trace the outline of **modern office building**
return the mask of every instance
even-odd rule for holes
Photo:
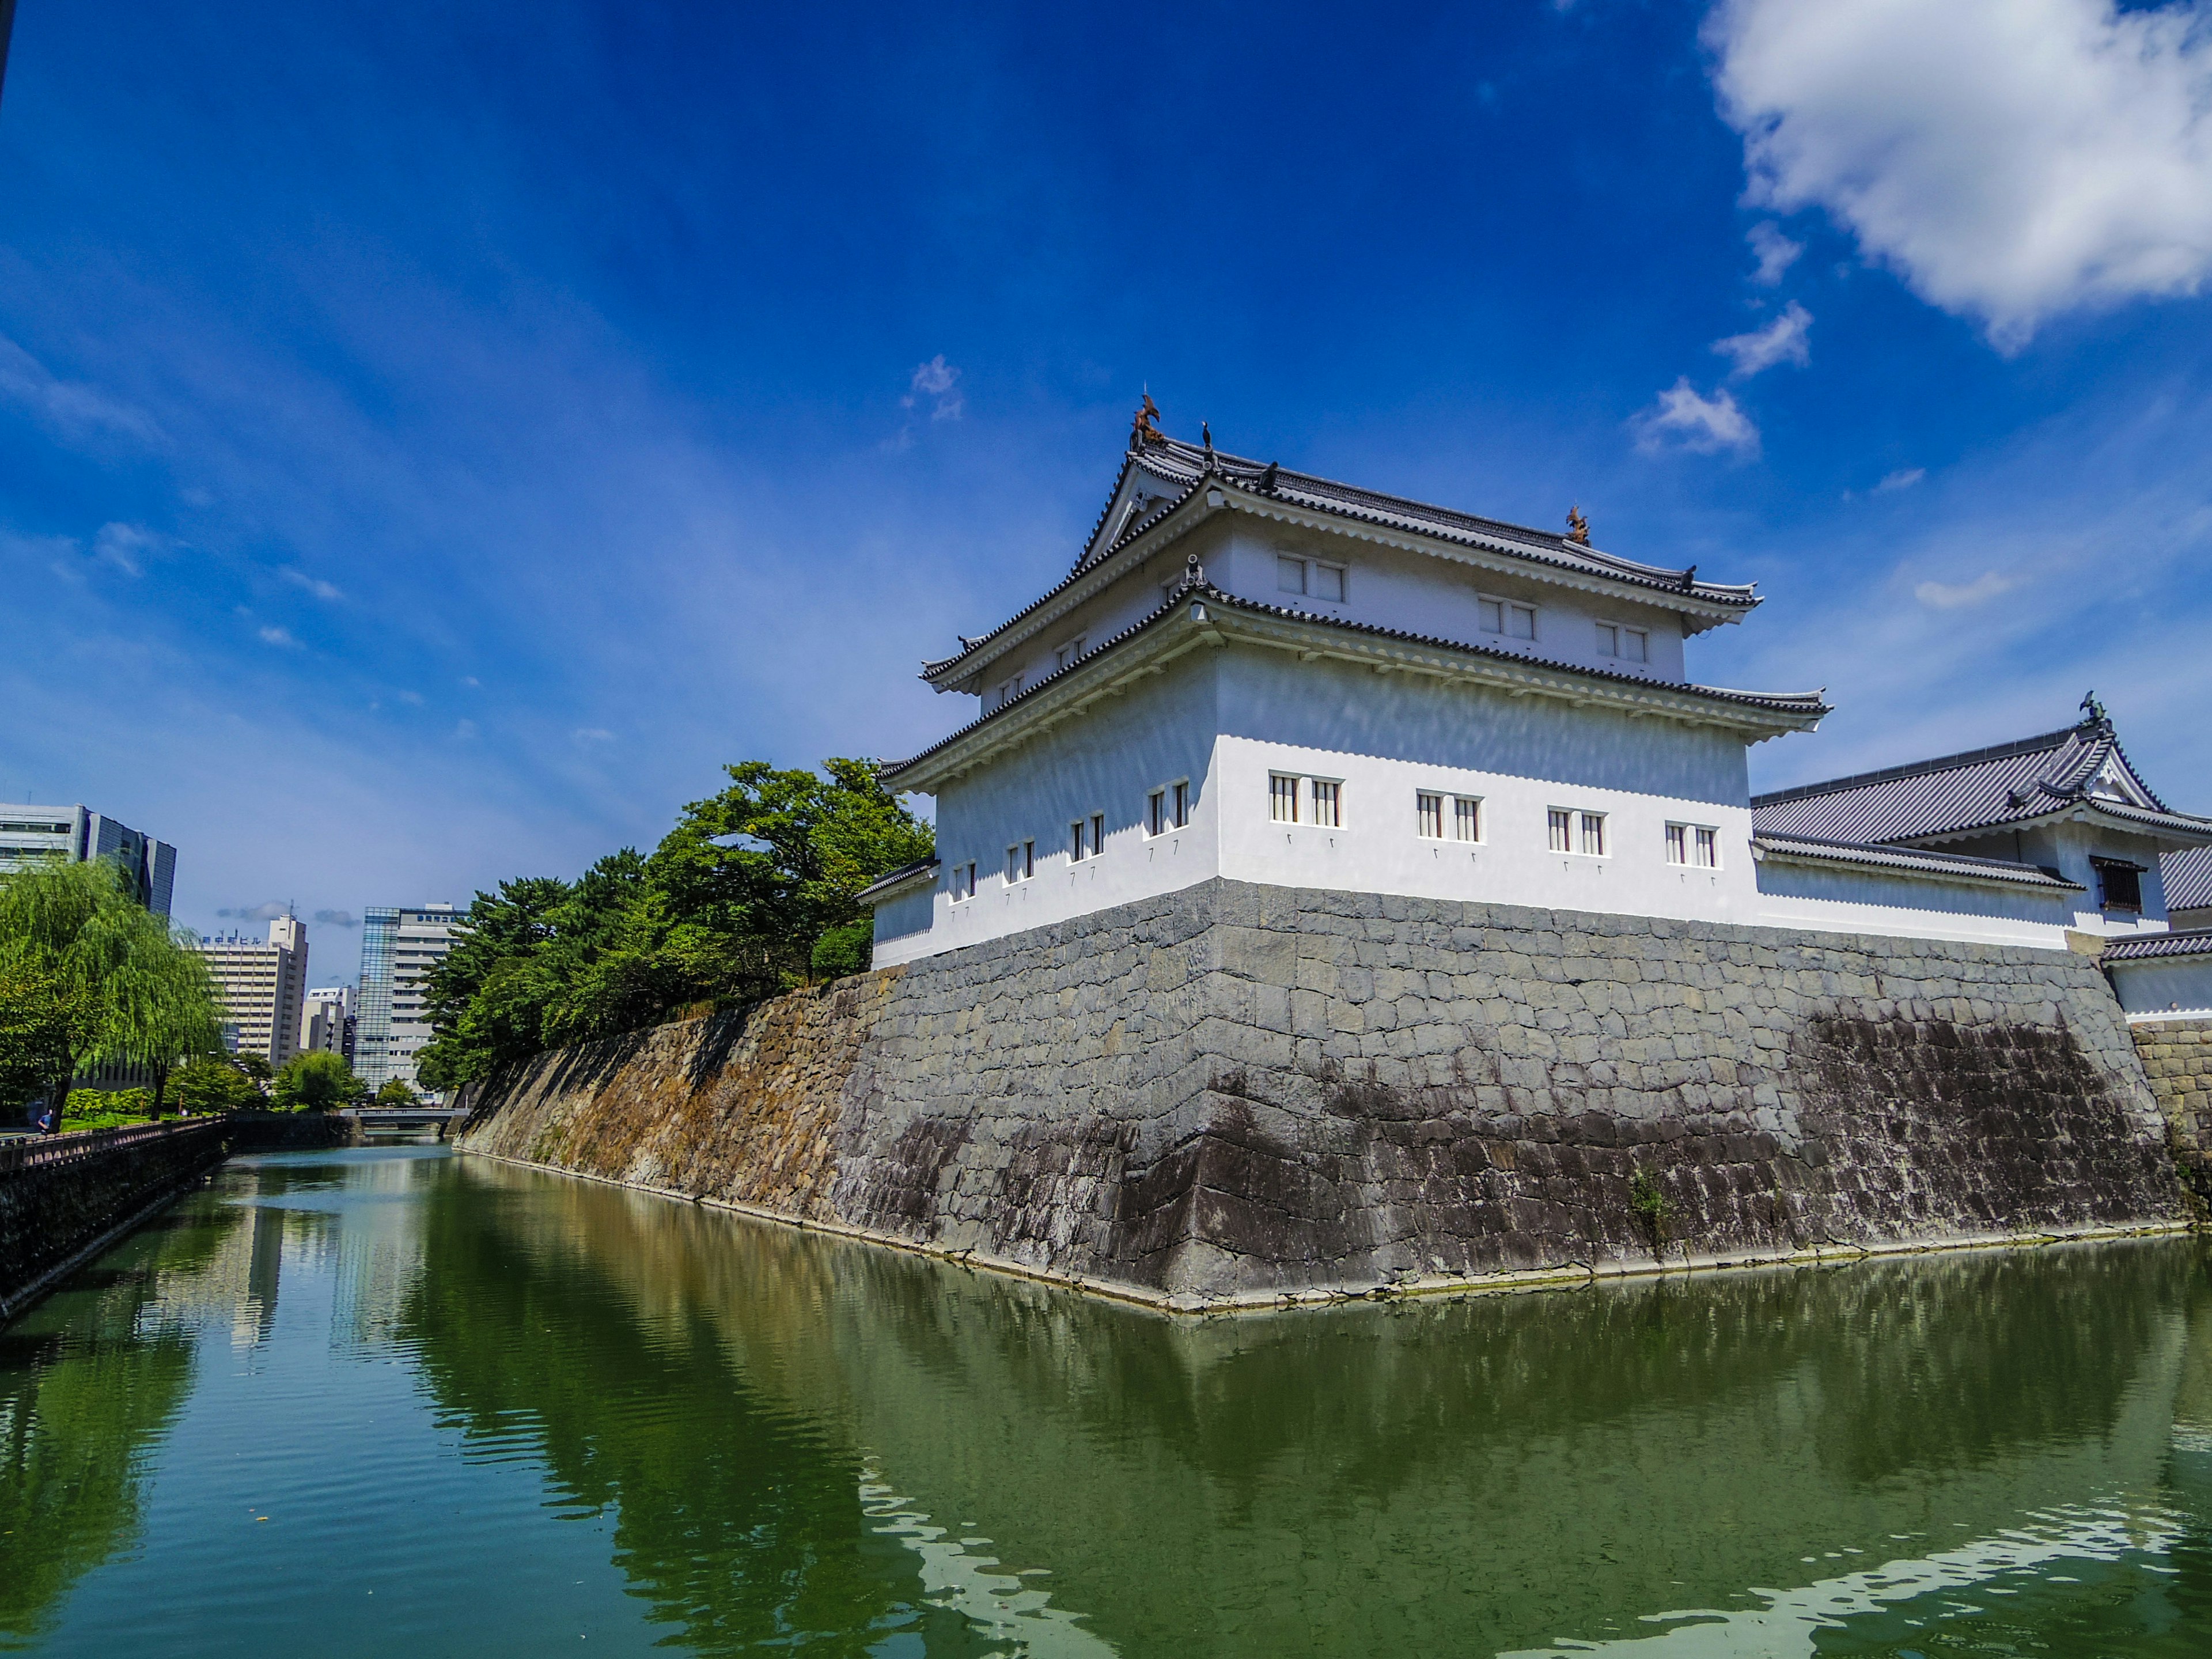
[[[356,1042],[354,986],[343,986],[307,991],[303,1008],[299,1046],[302,1052],[319,1050],[338,1054],[350,1064],[355,1058]]]
[[[356,1073],[373,1090],[396,1078],[411,1088],[416,1088],[416,1056],[432,1035],[423,1001],[423,981],[428,972],[451,949],[453,933],[464,914],[447,902],[408,907],[370,907],[364,909],[362,951],[356,1017]]]
[[[260,1054],[279,1068],[299,1052],[307,981],[307,943],[306,925],[289,915],[271,920],[267,942],[235,934],[202,940],[194,946],[204,958],[231,1020],[239,1027],[235,1053]]]
[[[58,856],[71,863],[108,858],[122,869],[137,898],[155,914],[170,915],[177,849],[81,805],[0,804],[0,874],[36,858]]]

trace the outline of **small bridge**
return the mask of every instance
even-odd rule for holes
[[[423,1105],[409,1107],[374,1107],[350,1109],[344,1114],[357,1122],[364,1133],[375,1131],[434,1129],[438,1139],[444,1139],[454,1124],[467,1116],[467,1109],[458,1106]]]

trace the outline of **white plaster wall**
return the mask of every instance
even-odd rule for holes
[[[2212,955],[2111,963],[2111,976],[2122,1008],[2130,1014],[2212,1013]]]
[[[1770,859],[1758,866],[1759,902],[1755,920],[1763,925],[1831,932],[2008,944],[2049,949],[2066,949],[2065,933],[2073,924],[2072,895],[2008,891],[1978,883],[1942,881],[1878,871],[1798,865]]]
[[[943,787],[937,797],[936,832],[940,868],[928,931],[878,942],[873,958],[878,966],[908,961],[1194,884],[1218,873],[1211,768],[1215,728],[1215,675],[1211,653],[1193,653],[1070,722]],[[1187,777],[1193,789],[1193,820],[1188,827],[1154,838],[1146,832],[1149,791]],[[1104,853],[1075,864],[1068,856],[1068,826],[1074,819],[1103,812],[1109,834]],[[1010,884],[1005,874],[1006,848],[1032,837],[1038,843],[1037,874]],[[972,859],[978,867],[975,896],[955,902],[951,895],[957,868]]]

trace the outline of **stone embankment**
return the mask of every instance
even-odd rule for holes
[[[477,1097],[461,1149],[603,1178],[1189,1310],[1620,1272],[2179,1227],[2186,1216],[2166,1127],[2124,1017],[2094,963],[2070,953],[1686,923],[1217,882],[778,1000],[762,1007],[540,1058]]]
[[[2170,1126],[2176,1160],[2201,1209],[2212,1208],[2212,1018],[2174,1019],[2154,1015],[2130,1020],[2130,1030],[2152,1089]]]
[[[196,1121],[119,1128],[0,1144],[0,1323],[11,1318],[74,1267],[227,1156],[227,1125],[213,1118]]]
[[[260,1113],[128,1127],[0,1143],[0,1324],[4,1324],[77,1267],[141,1222],[231,1154],[353,1145],[360,1139],[357,1127],[338,1115]]]

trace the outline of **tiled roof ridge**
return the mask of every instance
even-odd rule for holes
[[[2139,934],[2107,942],[2102,953],[2106,960],[2124,960],[2168,956],[2212,954],[2212,927]]]
[[[2081,736],[2089,726],[2078,725],[2059,731],[1955,754],[1753,795],[1750,802],[1753,808],[1801,800],[1864,787],[1978,765],[2044,750],[2056,750],[2068,739]]]
[[[1206,582],[1186,578],[1177,586],[1174,597],[1089,650],[1082,657],[1024,687],[1013,696],[906,760],[878,763],[878,774],[887,778],[943,750],[1159,621],[1192,595],[1237,610],[1333,628],[1343,631],[1613,682],[1782,711],[1828,713],[1824,688],[1805,692],[1759,693],[1663,680],[1535,657],[1498,647],[1426,635],[1239,598]]]
[[[1966,866],[2021,880],[2081,890],[2081,884],[2045,866],[1977,855],[1881,843],[1861,842],[1787,832],[1755,830],[1753,840],[1759,845],[1770,847],[1802,847],[1863,857],[1873,862],[1903,865]]]
[[[1753,584],[1724,584],[1695,581],[1694,566],[1680,568],[1651,565],[1571,541],[1561,533],[1492,518],[1217,451],[1206,451],[1175,438],[1146,446],[1147,454],[1164,447],[1170,459],[1205,476],[1208,468],[1229,481],[1255,488],[1272,473],[1275,479],[1267,494],[1319,495],[1324,508],[1377,523],[1379,516],[1357,512],[1358,504],[1430,516],[1455,527],[1523,539],[1535,545],[1522,555],[1546,560],[1547,549],[1563,567],[1652,586],[1666,591],[1689,592],[1718,603],[1759,604]],[[1139,464],[1146,457],[1130,450],[1114,487],[1117,496],[1129,465]],[[1328,495],[1349,499],[1329,502]]]
[[[2136,783],[2160,811],[2183,817],[2190,817],[2197,815],[2178,813],[2166,804],[2132,762],[2114,732],[2110,739],[2112,750],[2120,760]]]

